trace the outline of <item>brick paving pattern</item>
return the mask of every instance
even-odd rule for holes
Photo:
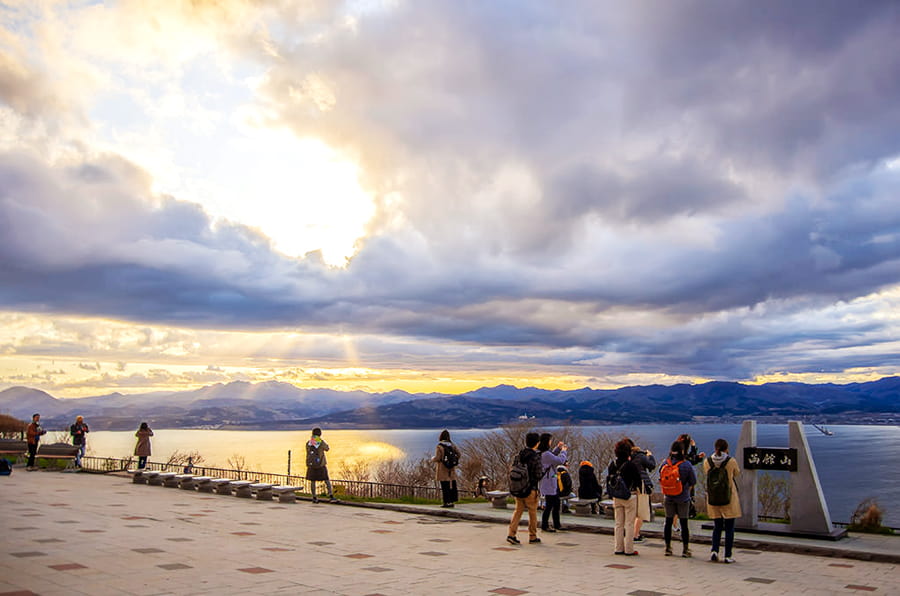
[[[508,546],[505,523],[512,511],[500,511],[495,522],[444,516],[437,507],[403,511],[301,502],[288,506],[226,496],[211,497],[132,483],[124,476],[46,472],[27,473],[17,468],[12,476],[3,479],[0,527],[8,528],[0,540],[0,595],[78,596],[84,594],[162,595],[225,594],[423,595],[444,592],[465,595],[563,594],[567,595],[628,594],[635,596],[679,595],[874,594],[900,594],[897,564],[768,551],[763,546],[737,550],[735,565],[707,562],[708,546],[695,544],[693,559],[665,557],[661,549],[643,547],[661,542],[652,537],[626,565],[614,555],[611,535],[579,531],[543,535],[541,545]],[[488,514],[494,514],[485,502],[455,509]],[[883,550],[900,549],[900,537],[873,543]],[[241,531],[249,515],[259,516],[256,532]],[[110,506],[123,504],[128,508],[111,514]],[[77,522],[77,528],[60,522]]]

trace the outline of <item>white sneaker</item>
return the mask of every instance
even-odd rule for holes
[[[717,553],[716,551],[712,551],[709,560],[712,562],[717,562],[719,558]]]
[[[732,557],[725,557],[723,560],[723,562],[727,564],[734,563],[735,563],[735,559]]]

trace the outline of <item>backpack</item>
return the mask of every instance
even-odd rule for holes
[[[531,493],[533,484],[530,472],[530,459],[526,458],[529,461],[523,461],[521,452],[515,457],[509,473],[509,491],[512,496],[522,498],[528,497]]]
[[[12,470],[12,466],[10,461],[4,458],[0,458],[0,475],[5,476],[11,475]]]
[[[307,467],[316,467],[314,468],[322,467],[322,462],[319,445],[308,442],[306,444],[307,456],[306,461]]]
[[[624,462],[621,466],[615,467],[612,462],[607,475],[606,484],[606,490],[609,497],[626,500],[630,499],[632,495],[631,491],[626,484],[624,479],[621,474],[621,469],[625,466]]]
[[[667,458],[660,470],[660,484],[663,494],[669,496],[677,496],[683,493],[683,486],[680,475],[680,466],[683,460],[676,463],[672,463],[670,458]]]
[[[727,456],[720,466],[715,466],[709,456],[707,460],[709,468],[707,474],[707,500],[709,505],[716,506],[727,506],[731,500],[731,483],[726,467],[730,456]]]
[[[451,469],[459,464],[460,455],[458,449],[451,443],[442,443],[440,444],[443,449],[442,464],[449,469]]]
[[[573,486],[573,482],[570,473],[567,471],[559,471],[557,476],[558,484],[558,496],[568,496],[572,494]]]

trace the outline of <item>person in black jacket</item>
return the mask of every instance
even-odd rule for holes
[[[634,542],[642,542],[643,538],[640,532],[644,521],[651,521],[651,507],[650,496],[652,493],[653,485],[650,474],[656,467],[657,463],[655,458],[650,450],[644,450],[634,444],[634,441],[629,438],[632,450],[632,454],[631,459],[637,466],[640,472],[642,482],[637,495],[638,502],[637,507],[637,515],[635,519]]]
[[[591,461],[585,460],[581,462],[579,469],[579,477],[578,500],[591,501],[591,514],[596,513],[598,507],[597,503],[602,497],[602,491]]]
[[[637,512],[637,502],[636,493],[642,482],[639,469],[631,459],[631,445],[627,439],[623,439],[615,445],[615,460],[609,463],[607,474],[607,487],[611,484],[613,478],[620,475],[631,494],[628,499],[614,497],[615,529],[615,555],[635,556],[639,554],[633,547],[635,517]]]
[[[528,519],[529,543],[533,544],[542,542],[537,535],[538,516],[537,509],[540,494],[538,488],[538,484],[543,472],[540,455],[537,451],[540,435],[535,432],[528,432],[525,439],[525,448],[520,451],[518,455],[519,461],[529,467],[529,477],[530,491],[528,495],[524,497],[515,496],[516,508],[509,525],[507,541],[512,544],[518,545],[520,542],[516,535],[518,530],[519,521],[526,508],[528,512]]]

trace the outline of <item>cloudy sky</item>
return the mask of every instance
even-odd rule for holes
[[[900,4],[891,1],[620,1],[347,0],[3,1],[0,10],[0,386],[27,385],[64,397],[195,387],[215,382],[280,380],[306,387],[459,392],[497,383],[566,388],[713,380],[849,382],[900,373]]]

